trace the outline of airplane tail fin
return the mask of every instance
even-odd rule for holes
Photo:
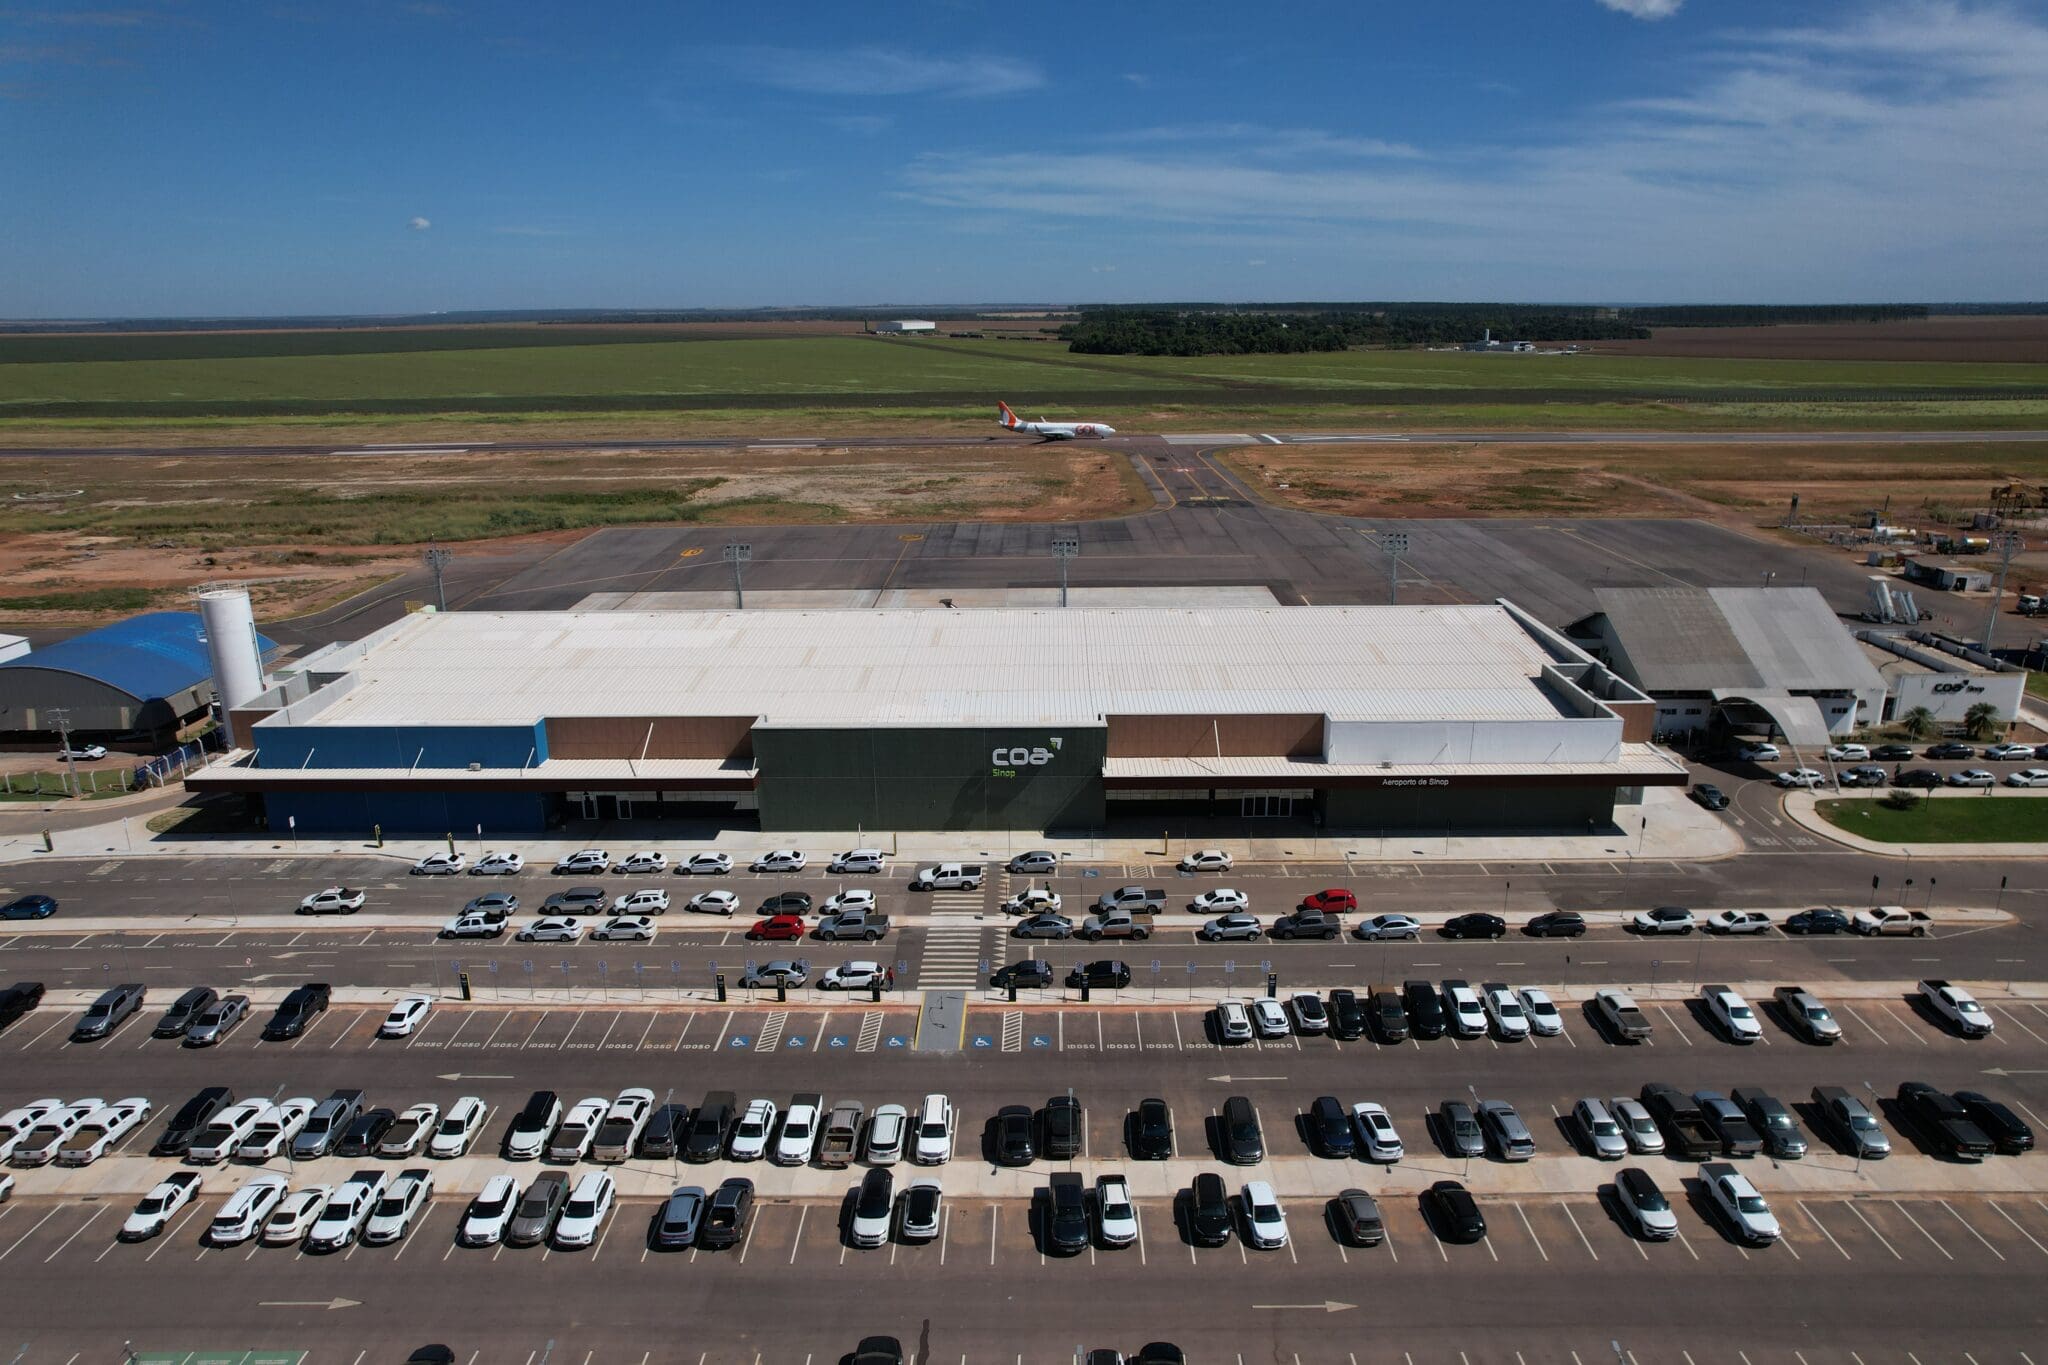
[[[999,400],[999,406],[1000,414],[999,423],[1009,429],[1017,429],[1023,425],[1006,403]]]

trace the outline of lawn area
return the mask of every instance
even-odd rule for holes
[[[1822,800],[1815,806],[1822,818],[1846,831],[1868,839],[1894,843],[2015,843],[2048,842],[2048,800],[2014,797],[1946,796],[1920,802],[1916,809],[1901,812],[1884,806],[1876,799]]]

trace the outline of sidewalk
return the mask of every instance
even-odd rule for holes
[[[1947,841],[1906,844],[1887,843],[1863,838],[1823,819],[1815,809],[1819,800],[1855,799],[1881,793],[1868,791],[1847,793],[1794,790],[1783,796],[1783,809],[1788,818],[1809,832],[1845,847],[1885,856],[1906,858],[1971,859],[2033,859],[2048,857],[2048,843],[1982,843]],[[1945,789],[1915,794],[1941,801],[2048,798],[2048,789],[1998,789],[1997,797],[1985,797],[1980,789]]]

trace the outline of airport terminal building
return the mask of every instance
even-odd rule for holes
[[[1684,767],[1649,744],[1655,703],[1565,638],[1505,601],[1460,606],[470,613],[412,615],[360,641],[317,651],[232,718],[241,749],[190,779],[192,788],[257,797],[272,829],[307,832],[532,833],[588,820],[701,817],[766,831],[1103,830],[1126,815],[1310,821],[1332,830],[1548,831],[1604,828],[1649,785],[1684,785]]]

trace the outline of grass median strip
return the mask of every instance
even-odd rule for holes
[[[1924,800],[1908,811],[1886,806],[1880,798],[1819,801],[1815,807],[1821,817],[1837,827],[1864,838],[1891,843],[2009,843],[2048,842],[2048,801],[1995,797],[1948,797]]]

